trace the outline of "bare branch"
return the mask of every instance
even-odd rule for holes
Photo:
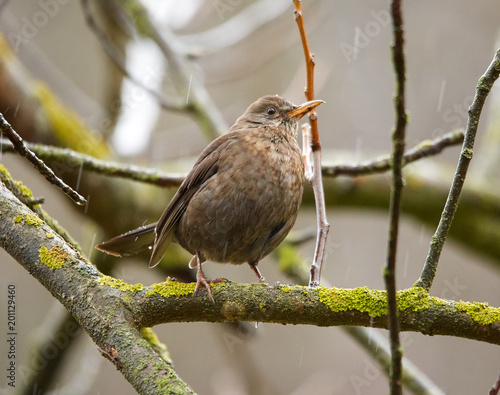
[[[459,144],[463,142],[464,134],[461,130],[456,130],[445,134],[432,140],[425,140],[405,152],[403,158],[402,165],[403,167],[411,163],[423,158],[441,153],[445,148]],[[326,165],[322,166],[322,173],[324,177],[336,177],[340,175],[355,176],[376,174],[385,172],[391,169],[391,155],[384,155],[384,156],[359,163],[346,164]]]
[[[469,164],[472,158],[475,139],[482,109],[486,99],[494,84],[500,74],[500,50],[498,50],[495,55],[493,60],[477,84],[475,96],[472,103],[468,111],[468,118],[464,141],[454,177],[445,206],[442,212],[439,224],[434,235],[433,235],[426,261],[419,279],[415,284],[430,291],[436,272],[438,263],[442,249],[453,220],[464,183]]]
[[[394,42],[392,46],[392,57],[396,80],[396,89],[394,101],[396,123],[392,135],[392,152],[391,156],[392,172],[392,183],[389,213],[389,231],[386,263],[383,273],[387,293],[389,314],[389,323],[391,358],[390,395],[397,395],[402,393],[401,381],[402,371],[402,352],[399,334],[399,321],[396,294],[396,263],[403,184],[402,171],[407,119],[405,104],[405,94],[406,70],[404,52],[404,36],[401,0],[393,0],[391,4],[391,11],[393,27]]]

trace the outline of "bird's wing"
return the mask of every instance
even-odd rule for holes
[[[204,184],[209,179],[217,173],[219,167],[218,163],[221,153],[234,141],[235,133],[228,133],[215,140],[204,149],[194,166],[164,211],[156,226],[155,230],[156,236],[150,261],[150,267],[156,266],[162,258],[173,238],[175,230],[191,199]]]

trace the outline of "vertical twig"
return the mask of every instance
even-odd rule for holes
[[[86,200],[79,194],[55,175],[53,171],[40,159],[31,151],[27,148],[22,139],[14,130],[1,113],[0,114],[0,132],[4,134],[12,143],[16,152],[21,156],[26,158],[49,182],[55,185],[60,189],[76,203],[79,205],[86,205]]]
[[[321,147],[318,130],[316,111],[314,110],[309,113],[310,135],[310,142],[309,139],[309,131],[304,137],[304,141],[309,143],[308,145],[312,151],[313,161],[313,166],[312,176],[309,180],[313,188],[316,204],[317,219],[318,225],[316,247],[313,262],[310,269],[310,277],[309,286],[312,287],[319,285],[327,237],[330,226],[327,221],[322,179],[321,166]],[[302,13],[302,6],[300,0],[294,0],[295,9],[294,14],[298,26],[303,47],[306,65],[307,81],[305,89],[305,96],[308,101],[314,100],[314,69],[315,63],[308,44]],[[309,160],[308,148],[304,148],[304,157]]]
[[[415,285],[430,290],[435,276],[439,259],[444,243],[453,220],[454,215],[458,207],[458,203],[469,165],[473,155],[473,149],[481,112],[486,99],[500,73],[500,48],[496,53],[493,60],[487,69],[484,75],[480,78],[476,87],[476,92],[472,104],[469,108],[468,113],[468,118],[463,145],[452,184],[436,231],[432,238],[426,261],[419,279]]]
[[[395,127],[392,133],[392,140],[393,144],[391,157],[392,167],[392,183],[390,205],[388,248],[386,265],[383,272],[387,291],[388,307],[388,322],[390,335],[391,359],[390,391],[391,395],[401,394],[402,354],[399,336],[399,321],[396,297],[396,268],[397,246],[399,228],[400,208],[403,187],[402,170],[405,142],[405,135],[407,119],[405,107],[405,65],[402,8],[401,0],[392,0],[391,9],[393,28],[394,42],[392,46],[392,58],[396,80],[396,90],[394,99],[395,115]]]

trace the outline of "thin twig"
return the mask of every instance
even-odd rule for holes
[[[31,151],[27,148],[22,139],[14,130],[1,113],[0,114],[0,130],[11,142],[13,144],[14,148],[19,155],[26,158],[48,181],[60,189],[78,205],[85,205],[86,201],[84,198],[55,175],[53,171],[40,159]]]
[[[310,180],[314,193],[316,205],[318,228],[317,238],[315,252],[312,264],[310,270],[310,276],[309,287],[316,287],[320,282],[322,265],[325,253],[326,242],[330,226],[327,220],[323,188],[321,169],[321,146],[319,136],[316,111],[314,110],[309,113],[310,135],[311,140],[309,145],[312,150],[313,162],[313,175]],[[314,100],[314,68],[315,64],[308,44],[302,12],[302,5],[300,0],[294,0],[295,11],[294,12],[296,22],[299,30],[305,57],[307,81],[305,91],[306,100]],[[305,158],[310,159],[308,151],[305,151]],[[307,133],[306,140],[309,135],[309,130]]]
[[[131,74],[127,68],[125,60],[123,56],[118,49],[105,32],[97,23],[90,9],[88,0],[81,0],[81,5],[84,17],[87,24],[99,41],[102,47],[111,60],[124,76],[126,76],[129,80],[155,98],[161,107],[168,110],[181,112],[186,110],[186,108],[180,100],[179,103],[175,103],[160,92],[149,88],[137,78]]]
[[[486,99],[494,84],[500,74],[500,48],[496,53],[493,60],[477,84],[475,96],[472,103],[468,111],[468,119],[466,128],[464,141],[454,177],[445,206],[442,212],[441,218],[435,233],[432,238],[426,261],[419,279],[415,285],[430,291],[436,272],[438,263],[443,246],[454,217],[467,172],[469,164],[472,158],[475,138],[477,131],[481,112]]]
[[[411,163],[423,158],[441,153],[446,148],[463,142],[464,134],[462,130],[457,130],[445,134],[432,140],[426,140],[409,149],[404,153],[402,165],[403,167]],[[340,175],[353,176],[368,175],[380,173],[387,171],[391,169],[391,155],[384,155],[384,156],[359,163],[345,164],[339,164],[322,167],[322,173],[324,177],[335,177]]]
[[[399,335],[399,319],[396,295],[396,269],[397,247],[403,185],[402,169],[405,141],[407,118],[405,107],[405,67],[402,7],[401,0],[393,0],[391,6],[391,12],[393,24],[394,43],[391,48],[396,79],[396,91],[394,99],[396,122],[392,135],[392,141],[393,145],[391,158],[392,166],[392,184],[390,202],[388,247],[386,264],[383,271],[387,291],[388,309],[388,319],[391,355],[390,395],[397,395],[402,393],[401,381],[402,371],[402,353]]]

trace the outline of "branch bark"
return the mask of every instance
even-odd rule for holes
[[[133,324],[134,318],[120,291],[100,284],[103,275],[77,251],[52,232],[48,226],[41,221],[28,221],[29,216],[37,216],[19,201],[5,186],[0,185],[0,210],[2,218],[0,222],[0,245],[63,304],[96,343],[102,354],[108,358],[134,387],[140,394],[178,394],[193,393],[189,386],[181,380],[171,366],[162,359],[153,349],[151,345],[142,335],[139,327]]]
[[[24,219],[33,213],[1,184],[0,189],[0,245],[61,302],[68,309],[101,349],[116,350],[119,358],[113,361],[129,380],[140,387],[149,373],[154,381],[164,374],[166,367],[161,365],[162,374],[149,371],[134,376],[133,358],[136,352],[143,352],[148,363],[156,363],[158,357],[143,341],[138,328],[169,322],[190,322],[194,321],[219,322],[251,321],[324,326],[354,325],[387,328],[387,307],[385,291],[371,290],[366,288],[344,289],[319,287],[315,289],[301,286],[272,287],[266,284],[245,284],[223,283],[213,285],[215,305],[201,292],[193,295],[194,283],[180,283],[172,280],[147,287],[140,284],[130,285],[102,274],[59,236],[47,238],[50,228],[43,222],[29,226]],[[500,345],[500,309],[478,304],[451,301],[429,296],[423,289],[412,288],[398,293],[398,306],[401,316],[401,329],[432,335],[444,335],[468,338]],[[126,339],[122,339],[122,330],[126,330]]]
[[[402,374],[402,352],[399,334],[399,321],[396,297],[396,269],[397,249],[403,187],[403,178],[402,171],[405,146],[407,117],[405,105],[405,94],[406,70],[404,52],[404,36],[401,0],[393,0],[391,4],[391,14],[392,18],[394,42],[391,48],[392,52],[392,59],[396,80],[396,88],[394,97],[395,117],[395,125],[392,135],[392,152],[391,156],[392,180],[389,214],[389,229],[386,264],[383,271],[384,281],[386,286],[389,311],[389,323],[391,358],[390,390],[392,395],[402,394],[401,378]]]

